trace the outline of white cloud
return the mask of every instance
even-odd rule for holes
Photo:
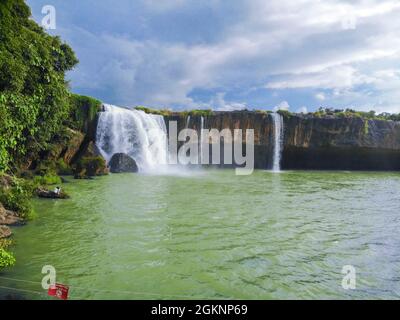
[[[362,84],[371,83],[373,80],[367,76],[359,73],[356,68],[346,65],[341,65],[343,66],[332,67],[324,69],[318,72],[309,72],[290,74],[280,76],[286,80],[284,80],[267,83],[266,87],[270,89],[304,88],[318,88],[325,89],[346,88],[350,88],[355,85]]]
[[[224,111],[243,110],[247,108],[247,107],[245,103],[233,102],[226,102],[225,99],[225,93],[220,92],[216,94],[214,98],[211,100],[209,104],[212,109],[219,111]]]
[[[324,101],[326,97],[325,98],[325,94],[320,92],[321,93],[317,93],[315,96],[316,99],[320,101]]]
[[[202,23],[214,24],[219,36],[208,40],[193,41],[192,34],[196,22],[188,24],[188,20],[170,22],[180,23],[182,32],[188,29],[185,38],[163,40],[158,32],[141,39],[132,38],[123,31],[111,34],[96,33],[76,27],[66,31],[79,51],[81,64],[72,76],[72,85],[82,89],[107,91],[112,98],[125,104],[144,104],[156,106],[174,106],[197,107],[198,103],[189,96],[192,91],[199,88],[213,92],[246,90],[250,87],[284,90],[310,90],[310,100],[316,98],[322,101],[320,91],[331,90],[333,94],[325,95],[325,103],[365,105],[365,93],[357,90],[361,86],[369,86],[374,95],[368,97],[372,105],[393,110],[399,101],[399,76],[394,67],[400,64],[400,2],[396,0],[361,0],[357,1],[331,0],[322,1],[306,0],[261,0],[230,2],[210,0],[195,4],[205,6],[214,14],[220,14],[223,18],[227,8],[236,7],[235,15],[225,23],[222,19],[214,22],[210,13],[210,20]],[[157,18],[161,15],[175,14],[184,7],[188,10],[196,1],[170,0],[142,0],[147,10],[156,12]],[[225,102],[224,94],[219,93],[213,99],[220,109],[239,108],[245,104]],[[147,28],[151,28],[155,20],[145,16]],[[343,20],[351,23],[343,29]],[[383,65],[389,60],[392,65]],[[248,106],[252,101],[245,101]]]
[[[297,110],[297,111],[295,112],[300,113],[306,114],[308,111],[307,107],[304,106],[298,109]]]
[[[276,105],[274,109],[275,111],[282,110],[286,110],[286,111],[290,109],[290,106],[288,102],[287,101],[283,101],[281,102],[277,105]]]

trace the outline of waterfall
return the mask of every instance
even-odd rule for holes
[[[186,127],[184,128],[188,129],[190,124],[191,117],[192,116],[188,115],[186,121]]]
[[[202,164],[203,156],[203,136],[204,122],[204,118],[205,117],[201,116],[200,121],[200,147],[199,162],[200,166]]]
[[[97,129],[96,138],[96,144],[103,156],[108,162],[115,153],[124,153],[129,155],[136,161],[140,171],[151,171],[157,169],[157,166],[166,164],[168,151],[167,146],[167,131],[163,116],[157,115],[147,114],[143,111],[127,109],[109,105],[104,105],[104,112],[100,113]]]
[[[283,117],[277,112],[276,112],[272,114],[272,117],[274,125],[274,145],[273,160],[273,164],[272,169],[274,172],[278,172],[282,169],[280,169],[281,157],[283,142],[283,127],[284,129],[283,121]]]

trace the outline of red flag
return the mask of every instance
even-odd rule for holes
[[[57,283],[56,282],[55,286],[50,286],[48,290],[48,294],[49,296],[53,296],[63,300],[67,300],[68,298],[69,287],[65,285]]]

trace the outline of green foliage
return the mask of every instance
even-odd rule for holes
[[[58,129],[69,112],[69,94],[65,77],[65,72],[73,68],[78,62],[71,48],[61,42],[60,38],[49,35],[30,18],[30,10],[23,0],[1,0],[0,5],[0,143],[0,172],[15,168],[27,157],[34,155],[45,149],[49,141]]]
[[[104,175],[108,173],[106,162],[102,157],[98,156],[96,157],[84,157],[77,163],[74,172],[75,170],[75,175],[74,175],[76,179],[83,179],[96,176]]]
[[[75,94],[71,94],[69,101],[70,107],[70,114],[69,119],[65,122],[69,127],[83,132],[88,133],[93,129],[91,126],[96,118],[97,113],[101,110],[101,103],[99,100],[89,97]]]
[[[8,239],[0,239],[0,249],[4,249],[5,250],[13,243],[12,240]]]
[[[253,111],[260,114],[268,115],[266,114],[271,114],[272,112],[273,111],[265,110],[260,110],[257,109]]]
[[[36,169],[34,173],[37,175],[33,178],[33,183],[37,186],[42,186],[60,184],[62,183],[61,179],[58,175],[59,166],[67,166],[61,158],[57,162],[49,160],[43,161],[38,164]]]
[[[35,187],[35,185],[30,181],[9,176],[11,182],[9,186],[0,185],[0,202],[8,209],[19,213],[21,217],[25,219],[29,219],[33,218],[35,214],[30,200],[33,194]]]
[[[287,118],[291,116],[292,114],[290,111],[286,110],[278,110],[277,113],[281,115],[282,115],[282,116]]]
[[[316,112],[310,114],[316,117],[320,118],[328,116],[338,118],[359,118],[365,120],[385,120],[400,121],[400,114],[396,114],[384,113],[378,114],[374,111],[365,112],[363,111],[358,111],[351,109],[346,109],[344,110],[340,109],[324,108],[320,107]],[[368,123],[365,123],[365,130],[368,134]]]
[[[142,106],[138,106],[134,108],[137,110],[142,111],[149,114],[153,114],[165,116],[168,116],[172,114],[172,111],[167,109],[154,109]]]
[[[42,161],[37,165],[34,173],[37,175],[42,176],[49,175],[47,174],[54,175],[56,174],[56,163],[53,161],[49,160],[46,160]]]
[[[65,163],[64,159],[60,158],[56,163],[56,168],[57,174],[62,175],[73,175],[72,168]]]
[[[211,116],[213,113],[214,112],[210,109],[196,109],[188,111],[188,114],[191,116],[205,116],[203,117]]]
[[[6,267],[10,267],[14,265],[15,265],[16,261],[15,257],[11,254],[13,253],[8,252],[1,248],[0,249],[0,268]]]
[[[43,176],[36,176],[34,179],[34,183],[41,186],[52,185],[57,185],[62,183],[62,182],[61,178],[58,175],[54,174],[48,173]]]

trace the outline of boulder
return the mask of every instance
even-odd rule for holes
[[[11,236],[12,234],[11,230],[10,228],[6,226],[0,225],[0,239],[7,238]]]
[[[110,172],[115,173],[124,173],[131,172],[135,173],[138,172],[138,167],[136,161],[128,155],[123,153],[118,153],[113,155],[109,163]]]
[[[23,219],[20,218],[18,214],[12,211],[5,209],[3,205],[0,202],[0,224],[3,225],[15,225],[23,223]]]

